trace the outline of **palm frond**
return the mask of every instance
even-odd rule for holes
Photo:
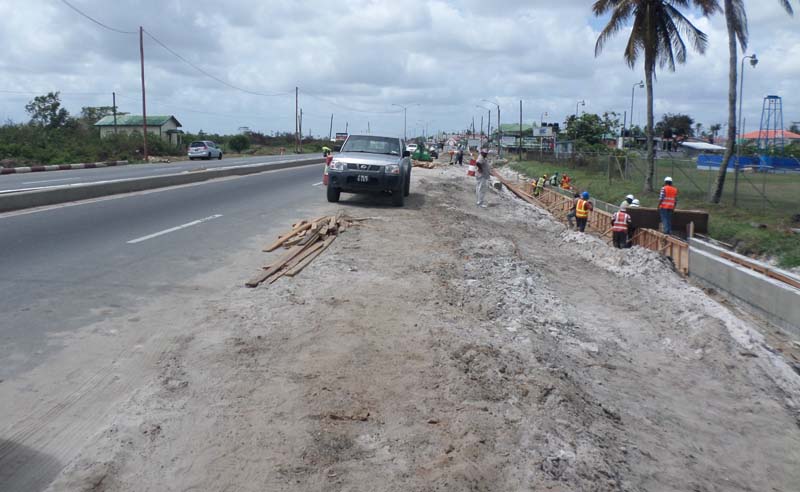
[[[624,26],[632,12],[632,2],[628,0],[617,1],[617,7],[615,8],[609,21],[598,37],[595,48],[595,56],[599,56],[604,46],[609,39],[624,27]]]

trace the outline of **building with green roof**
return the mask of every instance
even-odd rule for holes
[[[141,134],[143,129],[144,118],[140,115],[127,115],[107,116],[98,121],[94,126],[100,129],[101,138],[111,135],[120,133],[131,134],[137,132]],[[176,146],[182,143],[181,137],[183,133],[180,122],[172,115],[167,116],[161,115],[147,115],[147,129],[149,134],[154,134]]]

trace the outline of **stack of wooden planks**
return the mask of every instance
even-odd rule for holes
[[[310,221],[302,220],[294,224],[291,230],[279,236],[277,240],[262,250],[269,253],[280,248],[287,249],[286,253],[273,263],[263,267],[263,271],[249,281],[244,285],[253,288],[264,282],[271,284],[283,276],[293,277],[299,273],[327,248],[334,240],[338,234],[366,219],[359,219],[346,216],[340,212],[335,215],[320,217]]]

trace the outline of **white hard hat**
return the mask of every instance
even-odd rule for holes
[[[639,207],[640,205],[640,201],[638,199],[634,199],[632,203],[632,206],[635,207]]]
[[[667,177],[664,178],[664,182],[671,182],[673,181],[672,177],[667,176]]]
[[[628,194],[625,198],[630,200],[634,200],[634,195],[630,194]]]

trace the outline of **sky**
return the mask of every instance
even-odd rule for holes
[[[502,123],[518,123],[521,99],[523,122],[563,122],[583,100],[582,112],[630,111],[632,86],[643,78],[642,63],[630,70],[621,55],[631,28],[625,27],[596,58],[593,47],[605,20],[592,17],[590,0],[434,0],[328,0],[68,0],[72,5],[113,30],[107,29],[78,14],[61,0],[0,0],[0,47],[0,121],[27,122],[24,105],[36,95],[60,90],[65,108],[78,115],[82,106],[111,105],[111,93],[116,91],[119,110],[141,115],[141,90],[138,27],[143,25],[148,114],[174,114],[187,132],[236,133],[241,126],[260,132],[294,131],[295,87],[299,87],[305,134],[327,135],[334,114],[333,131],[403,136],[403,111],[396,105],[407,106],[407,135],[460,130],[488,115],[477,105],[493,108],[492,127],[496,125],[496,107],[487,101],[500,104]],[[800,120],[800,0],[792,0],[797,14],[789,18],[777,0],[744,0],[749,12],[750,38],[748,53],[756,53],[760,62],[756,68],[746,66],[743,111],[747,130],[757,129],[764,95],[782,95],[786,125]],[[689,18],[710,37],[706,55],[691,52],[687,63],[673,72],[659,70],[655,87],[655,114],[685,112],[706,126],[727,121],[728,48],[724,17],[704,18],[690,11]],[[645,92],[636,88],[632,123],[644,125]]]

